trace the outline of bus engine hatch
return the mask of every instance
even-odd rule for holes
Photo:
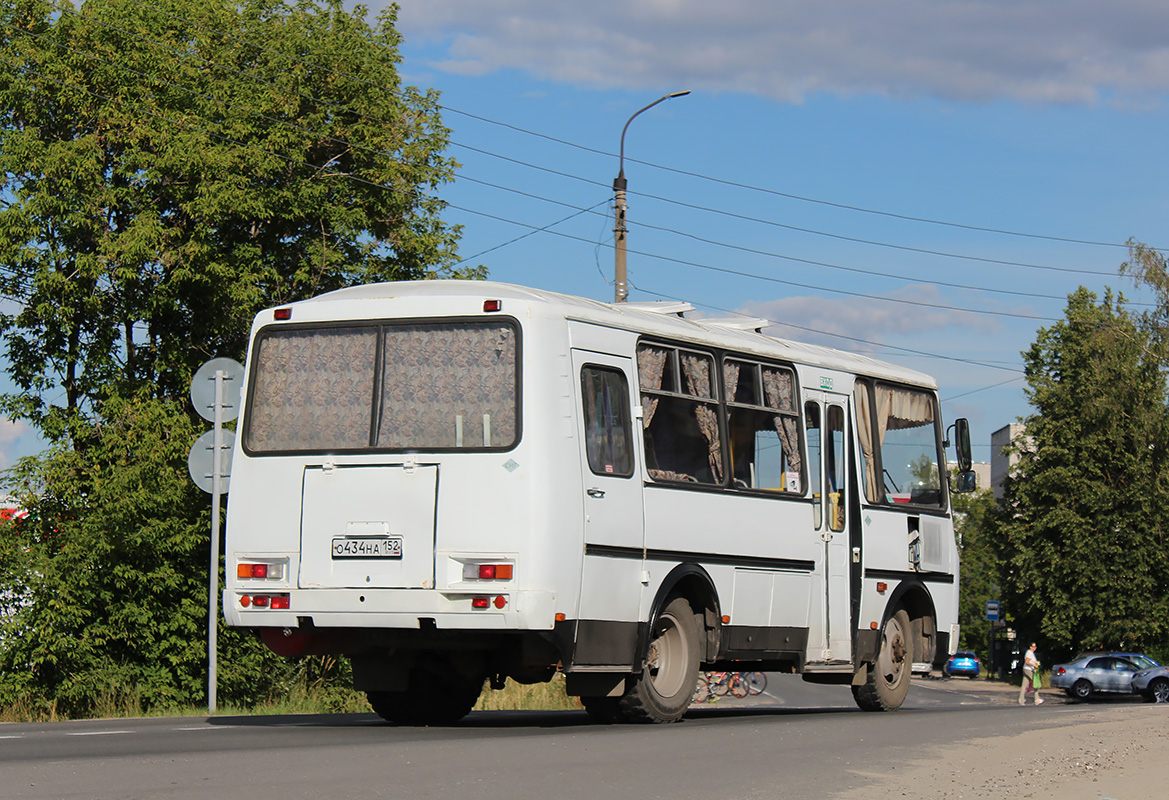
[[[410,465],[334,466],[327,464],[304,469],[301,528],[300,588],[434,588],[435,511],[437,501],[438,467]]]

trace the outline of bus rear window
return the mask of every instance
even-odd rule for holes
[[[489,322],[444,322],[275,329],[261,335],[254,346],[253,388],[246,421],[245,444],[249,452],[342,451],[373,449],[506,449],[515,444],[518,433],[518,366],[516,332],[511,325],[494,319]]]

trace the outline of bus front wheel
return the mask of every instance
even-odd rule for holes
[[[902,609],[893,614],[886,622],[882,632],[882,640],[876,661],[870,665],[864,684],[852,688],[855,701],[860,708],[867,711],[889,711],[898,709],[902,704],[908,692],[914,655],[910,620],[907,612]]]
[[[678,597],[669,602],[653,622],[642,672],[630,678],[628,688],[620,702],[621,720],[633,722],[664,723],[675,722],[683,716],[690,705],[697,681],[699,662],[699,637],[695,615],[685,598]]]

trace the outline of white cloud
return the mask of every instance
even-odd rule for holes
[[[540,0],[400,0],[399,28],[411,43],[436,43],[445,53],[432,66],[468,75],[515,69],[542,79],[598,88],[658,89],[680,87],[698,90],[748,92],[792,103],[818,92],[912,97],[926,95],[964,101],[1016,100],[1031,103],[1093,103],[1105,99],[1145,103],[1159,100],[1169,87],[1169,3],[1155,0],[766,0],[597,0],[585,4]]]
[[[17,441],[33,431],[26,422],[22,421],[0,418],[0,469],[4,469],[10,466],[15,459],[13,455]]]
[[[914,305],[869,298],[790,297],[768,301],[749,302],[739,309],[741,313],[777,322],[790,322],[801,327],[779,325],[767,330],[770,335],[819,344],[856,352],[871,354],[881,349],[880,344],[895,344],[929,352],[937,348],[938,337],[946,330],[974,332],[984,336],[998,332],[1002,328],[996,320],[974,313],[934,307],[952,305],[931,285],[913,285],[887,296],[891,298],[929,305]]]

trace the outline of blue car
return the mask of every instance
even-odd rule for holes
[[[944,674],[949,677],[964,675],[970,678],[978,678],[980,671],[980,661],[975,653],[967,651],[959,651],[950,656],[943,669]]]

